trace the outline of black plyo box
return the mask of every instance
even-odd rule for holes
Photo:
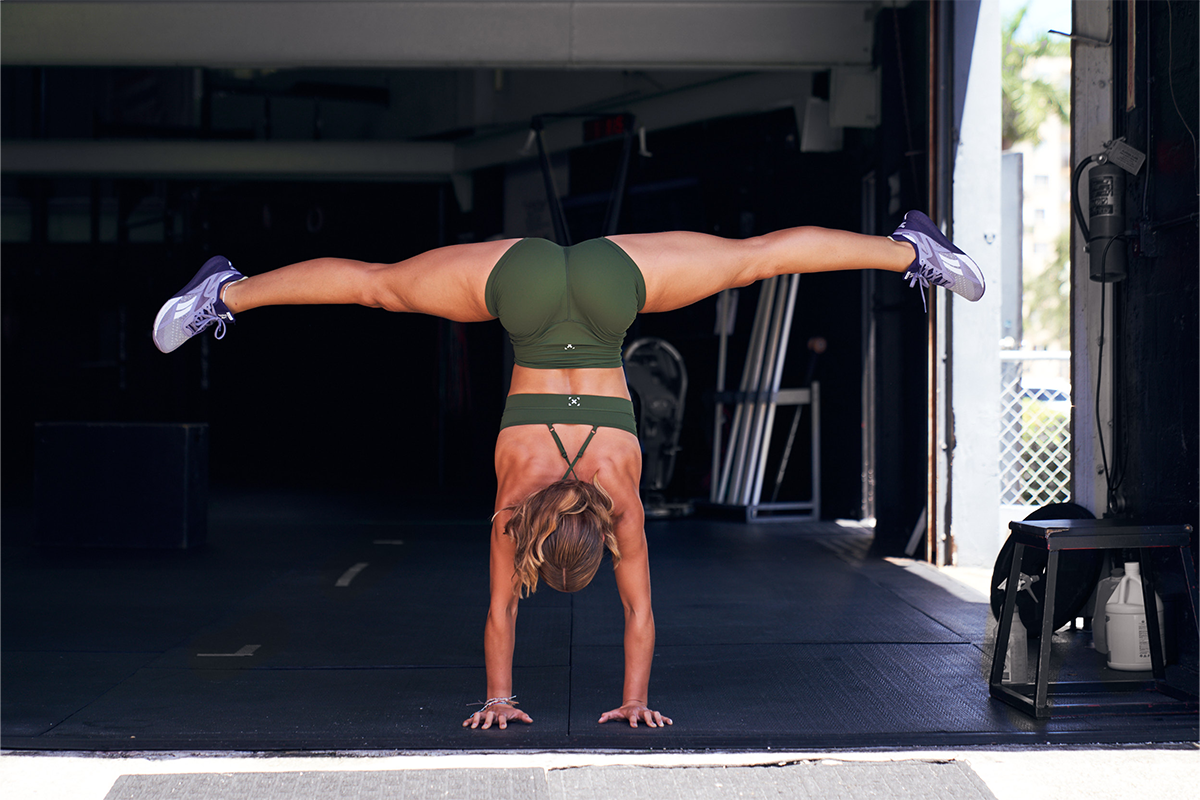
[[[149,548],[186,548],[203,544],[206,538],[208,493],[208,424],[191,424],[80,422],[49,422],[36,424],[35,491],[37,544]]]

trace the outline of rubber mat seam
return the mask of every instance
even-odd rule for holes
[[[864,578],[884,591],[888,592],[900,602],[927,618],[939,626],[955,636],[960,638],[964,643],[971,644],[971,642],[963,637],[963,634],[955,630],[923,609],[907,601],[898,593],[889,586],[875,580],[872,576],[861,570],[857,570]]]
[[[566,719],[566,731],[568,736],[572,735],[571,710],[573,695],[573,666],[574,644],[575,594],[571,594],[568,599],[570,606],[570,613],[568,617],[568,633],[566,689],[567,712]]]

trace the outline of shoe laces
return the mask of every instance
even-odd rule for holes
[[[922,261],[918,261],[917,265],[904,273],[903,278],[908,279],[910,288],[920,285],[923,308],[928,313],[925,291],[931,284],[946,285],[945,278],[941,272],[931,265]]]
[[[223,338],[227,330],[225,318],[213,312],[211,306],[199,310],[187,324],[187,328],[193,336],[199,334],[211,325],[215,323],[217,327],[214,332],[214,338],[218,340]]]

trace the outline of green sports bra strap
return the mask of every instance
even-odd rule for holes
[[[559,436],[555,430],[552,424],[546,423],[563,459],[568,462],[568,467],[561,480],[564,480],[574,472],[576,480],[581,480],[575,471],[575,467],[593,438],[597,431],[599,426],[593,425],[592,429],[587,438],[581,447],[573,460],[569,456]]]

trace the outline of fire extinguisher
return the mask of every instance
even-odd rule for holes
[[[1072,178],[1073,207],[1077,221],[1083,233],[1089,254],[1089,274],[1092,281],[1113,282],[1123,280],[1127,273],[1127,254],[1123,239],[1126,231],[1125,210],[1125,172],[1136,174],[1145,158],[1142,153],[1119,139],[1105,144],[1105,150],[1101,153],[1088,156],[1076,166]],[[1089,163],[1095,163],[1088,176],[1088,220],[1084,220],[1078,192],[1079,178],[1083,170]]]

